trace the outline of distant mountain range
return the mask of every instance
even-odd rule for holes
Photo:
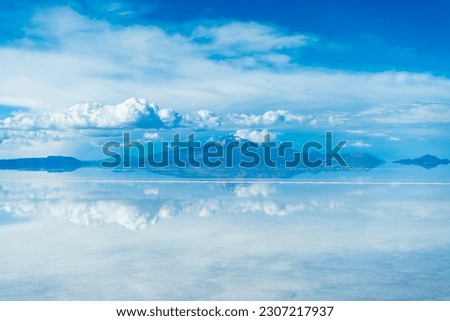
[[[148,166],[146,158],[138,158],[129,156],[131,165],[128,170],[133,170],[138,168],[138,164],[146,164],[146,169],[158,174],[172,176],[187,178],[289,178],[305,172],[309,172],[316,173],[324,171],[363,171],[372,169],[379,166],[385,162],[370,154],[366,153],[354,153],[340,154],[349,166],[341,166],[334,160],[332,166],[325,166],[326,155],[313,151],[307,154],[298,151],[291,147],[285,148],[282,156],[278,154],[274,147],[271,151],[270,158],[274,163],[273,167],[268,165],[264,162],[264,149],[259,145],[251,150],[260,159],[260,163],[247,167],[241,166],[242,162],[250,162],[250,157],[246,155],[238,148],[231,149],[232,157],[232,163],[227,165],[222,157],[223,162],[220,166],[212,168],[204,165],[207,158],[203,153],[201,148],[195,149],[192,155],[189,154],[187,149],[180,149],[179,154],[169,154],[168,166],[160,169]],[[227,150],[229,145],[238,141],[242,144],[247,143],[252,143],[248,140],[239,138],[233,135],[226,135],[215,141],[223,147],[223,150]],[[190,157],[200,161],[201,163],[199,167],[188,166],[184,167],[177,166],[174,160],[175,156],[186,163]],[[295,158],[294,154],[298,154],[301,161],[298,166],[292,167],[286,166],[286,162],[291,161]],[[315,167],[308,167],[303,163],[306,158],[313,162],[317,161],[323,163],[319,166]],[[153,158],[160,161],[163,155],[157,154]],[[117,170],[127,170],[123,168],[117,168]]]
[[[32,171],[62,172],[68,172],[76,170],[83,167],[90,167],[99,166],[100,162],[84,161],[79,160],[73,157],[57,156],[49,156],[45,158],[28,158],[10,159],[6,159],[0,160],[0,170],[9,170]]]
[[[441,159],[435,156],[427,154],[421,157],[413,159],[405,159],[394,161],[394,163],[398,163],[404,165],[414,165],[422,167],[428,169],[434,168],[440,165],[449,165],[450,161],[449,159]]]
[[[115,168],[115,170],[124,171],[146,170],[157,174],[180,177],[191,178],[287,178],[295,176],[302,173],[309,172],[316,173],[324,171],[365,171],[370,170],[379,166],[385,162],[370,154],[366,153],[348,153],[341,156],[349,166],[343,167],[337,164],[327,167],[323,165],[315,168],[309,168],[302,163],[298,167],[292,168],[287,168],[283,166],[279,166],[282,163],[280,159],[274,159],[277,166],[271,167],[261,164],[252,168],[246,168],[238,166],[239,162],[245,156],[237,155],[232,167],[221,166],[216,168],[209,168],[205,166],[195,167],[188,166],[184,168],[176,167],[172,160],[167,167],[159,169],[151,167],[147,164],[145,168],[139,168],[137,165],[140,159],[136,158],[132,159],[129,169],[122,166]],[[73,157],[57,156],[49,156],[45,158],[30,158],[8,159],[0,160],[0,170],[38,171],[57,172],[68,172],[87,167],[101,167],[101,161],[82,161]],[[426,155],[419,158],[398,160],[393,162],[405,165],[415,165],[430,169],[442,164],[446,165],[450,163],[449,159],[440,159],[431,155]],[[309,158],[315,160],[325,160],[325,155],[318,153],[309,153]],[[201,159],[201,153],[196,155],[197,159]],[[286,156],[293,151],[287,151]],[[183,155],[181,158],[187,157],[187,155]],[[302,157],[306,156],[301,153]]]
[[[303,165],[293,168],[287,168],[279,166],[275,167],[269,167],[262,164],[252,168],[245,168],[238,165],[238,158],[230,169],[223,166],[216,168],[209,168],[205,166],[197,167],[189,167],[181,168],[172,163],[168,166],[160,169],[151,167],[147,164],[145,168],[138,168],[139,159],[132,159],[129,169],[121,166],[114,169],[118,171],[127,171],[144,170],[163,175],[191,178],[230,178],[234,177],[245,178],[288,178],[308,171],[316,173],[322,171],[358,171],[369,170],[378,166],[384,162],[369,154],[342,154],[349,167],[341,167],[335,164],[329,168],[322,166],[315,168],[309,168]],[[50,156],[45,158],[25,158],[0,160],[0,170],[38,171],[57,172],[68,172],[87,167],[101,167],[101,161],[82,161],[72,157],[56,156]],[[309,155],[311,159],[325,160],[325,156],[321,154]],[[275,160],[278,166],[280,160]]]

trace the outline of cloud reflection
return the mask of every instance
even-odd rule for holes
[[[16,299],[197,300],[246,299],[250,300],[353,299],[444,299],[450,297],[448,289],[439,286],[450,280],[443,272],[448,265],[450,218],[448,214],[447,186],[355,185],[240,183],[203,183],[194,189],[190,183],[172,182],[139,182],[49,181],[41,180],[37,183],[0,181],[0,275],[1,299]]]

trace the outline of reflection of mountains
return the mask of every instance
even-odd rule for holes
[[[414,165],[422,167],[428,169],[434,168],[440,165],[449,165],[450,161],[449,159],[439,159],[438,157],[431,155],[428,154],[421,157],[414,159],[404,159],[396,161],[394,161],[394,163],[398,163],[404,165]]]

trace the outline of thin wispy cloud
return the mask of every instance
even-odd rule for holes
[[[363,116],[371,119],[376,122],[382,123],[401,124],[412,124],[429,123],[433,124],[440,123],[450,123],[450,103],[436,103],[425,102],[421,103],[414,103],[406,105],[371,108],[358,114],[358,116]]]
[[[245,62],[244,56],[251,58],[254,64],[263,63],[289,62],[289,56],[282,53],[283,50],[302,47],[314,40],[304,35],[287,35],[280,31],[272,27],[259,24],[255,22],[246,23],[240,22],[232,22],[224,25],[212,26],[199,26],[194,29],[191,36],[195,42],[202,44],[201,48],[209,55],[217,55],[223,59],[240,59]]]
[[[436,101],[449,100],[450,83],[447,79],[435,77],[430,74],[388,71],[376,73],[304,68],[297,61],[290,61],[290,57],[297,57],[296,51],[290,52],[291,48],[301,49],[311,45],[309,38],[303,34],[287,33],[275,27],[256,23],[228,22],[217,24],[196,26],[190,31],[172,29],[168,30],[156,25],[134,25],[122,26],[84,16],[68,8],[62,7],[37,11],[32,23],[27,26],[25,37],[0,48],[0,62],[2,66],[0,97],[0,104],[59,109],[80,102],[98,101],[104,103],[114,103],[132,96],[148,97],[166,107],[184,111],[197,109],[248,111],[264,108],[272,109],[276,106],[285,106],[296,112],[318,108],[350,109],[390,103],[407,103],[432,99]],[[255,61],[257,68],[250,68],[242,60]],[[283,63],[257,64],[272,59]],[[216,51],[224,52],[223,57],[217,56]]]
[[[350,146],[356,147],[359,148],[364,148],[371,147],[372,145],[368,143],[366,143],[362,141],[356,141],[351,143],[350,142]]]

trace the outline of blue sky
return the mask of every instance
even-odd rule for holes
[[[2,42],[12,41],[24,35],[23,30],[36,10],[49,6],[68,6],[80,13],[98,19],[105,19],[114,24],[128,25],[135,24],[154,24],[175,27],[198,20],[224,20],[256,21],[261,23],[278,25],[290,31],[311,34],[319,38],[318,45],[303,51],[297,59],[303,65],[356,70],[378,71],[385,70],[403,70],[428,72],[438,75],[450,75],[450,59],[448,53],[450,49],[450,23],[448,19],[450,12],[450,2],[443,0],[438,0],[431,3],[420,1],[334,1],[276,0],[254,1],[207,1],[203,0],[183,1],[168,1],[95,1],[40,1],[38,5],[35,1],[5,1],[0,4],[1,27],[0,32]]]
[[[450,76],[448,2],[435,0],[432,5],[421,2],[354,1],[251,1],[117,1],[61,1],[22,2],[2,1],[0,7],[0,157],[31,156],[50,154],[89,155],[88,149],[97,151],[102,139],[109,139],[125,129],[137,131],[139,136],[164,138],[164,130],[184,128],[199,130],[247,131],[253,138],[266,129],[281,137],[289,128],[309,133],[330,130],[350,134],[354,148],[385,146],[390,150],[399,150],[398,145],[407,146],[405,139],[419,138],[426,147],[440,136],[448,144],[447,125],[450,121]],[[446,150],[434,143],[435,151]],[[165,128],[161,131],[155,124],[162,124]]]
[[[318,46],[307,48],[297,60],[304,65],[357,70],[379,71],[387,69],[417,71],[425,71],[441,75],[449,75],[450,62],[448,53],[450,48],[449,23],[450,5],[448,1],[435,1],[431,4],[423,1],[314,1],[306,0],[294,1],[234,1],[170,1],[153,15],[147,15],[151,19],[157,16],[163,21],[167,20],[177,22],[187,21],[187,15],[195,18],[253,20],[265,23],[273,23],[286,28],[292,31],[316,35],[319,39]]]

